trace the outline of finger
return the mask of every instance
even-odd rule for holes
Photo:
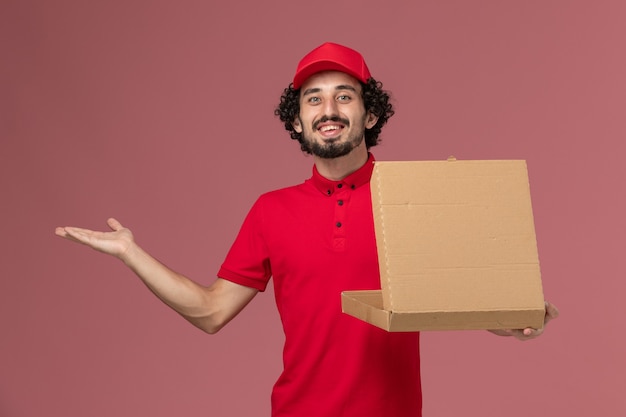
[[[83,233],[83,229],[81,229],[73,227],[57,227],[55,230],[55,234],[61,237],[68,238],[76,238],[76,235]]]
[[[88,239],[88,230],[74,227],[65,227],[64,230],[65,228],[66,237],[73,238],[71,239],[76,240],[82,243],[85,243]]]
[[[526,336],[536,336],[540,335],[543,331],[543,328],[539,329],[529,328],[527,328],[523,330],[523,335]]]
[[[526,340],[527,338],[526,334],[525,334],[528,329],[524,329],[522,330],[518,329],[514,329],[509,331],[510,336],[512,336],[517,339],[520,340]]]
[[[533,339],[539,336],[543,333],[543,329],[537,329],[527,328],[518,332],[516,335],[517,338],[522,341],[525,341]]]
[[[83,244],[87,244],[88,238],[86,233],[84,229],[82,229],[71,227],[57,227],[55,230],[55,234],[68,240],[78,243]]]
[[[62,237],[67,237],[67,234],[64,227],[56,227],[55,230],[55,235]]]
[[[544,321],[544,324],[547,324],[549,321],[558,317],[560,313],[556,306],[555,306],[550,303],[546,301],[545,306],[546,304],[546,313]]]
[[[118,231],[124,228],[123,226],[119,221],[114,218],[110,218],[107,220],[107,224],[112,230],[117,231]]]

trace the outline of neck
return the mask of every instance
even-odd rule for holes
[[[315,164],[318,171],[322,176],[330,180],[337,181],[343,179],[363,166],[367,162],[368,154],[364,141],[359,146],[355,148],[347,155],[337,158],[327,159],[315,157]]]

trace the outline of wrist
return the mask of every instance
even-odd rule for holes
[[[141,249],[134,241],[130,241],[128,245],[125,250],[120,253],[117,257],[127,266],[132,268],[135,263],[136,265],[136,261],[141,255]]]

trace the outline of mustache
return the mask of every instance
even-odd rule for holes
[[[313,128],[315,131],[320,123],[324,123],[330,121],[335,122],[339,122],[346,126],[347,127],[349,127],[350,123],[348,119],[345,119],[338,116],[333,116],[329,117],[327,116],[323,116],[322,118],[318,120],[313,123]]]

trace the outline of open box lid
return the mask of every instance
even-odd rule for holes
[[[522,160],[460,161],[451,158],[447,161],[394,162],[376,162],[371,181],[372,201],[381,278],[380,296],[375,292],[349,291],[342,295],[343,311],[390,331],[452,329],[540,328],[543,324],[544,303],[526,163]]]

